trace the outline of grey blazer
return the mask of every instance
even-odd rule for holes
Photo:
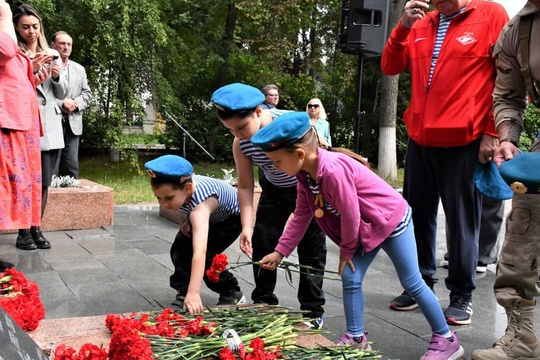
[[[83,130],[83,111],[89,106],[92,96],[90,87],[89,87],[85,68],[79,64],[71,60],[68,60],[68,64],[64,71],[65,71],[69,84],[69,90],[66,98],[71,98],[77,102],[78,108],[74,111],[68,114],[69,122],[70,127],[74,135],[81,135]],[[58,105],[62,108],[63,100],[57,100]]]
[[[62,113],[57,101],[62,100],[67,96],[69,88],[68,82],[63,71],[60,74],[58,81],[53,81],[52,76],[48,77],[45,82],[36,87],[38,99],[43,130],[44,135],[40,139],[41,147],[41,151],[45,151],[64,148],[64,144],[62,124]],[[56,51],[50,48],[49,51]]]

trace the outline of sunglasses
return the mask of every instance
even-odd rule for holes
[[[319,104],[308,104],[308,108],[318,108],[319,106]]]

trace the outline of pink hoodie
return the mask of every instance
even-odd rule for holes
[[[323,207],[324,215],[316,220],[319,225],[328,237],[340,246],[340,255],[346,259],[352,259],[359,248],[363,248],[364,253],[371,251],[381,244],[393,231],[402,219],[408,207],[407,203],[399,193],[372,171],[359,162],[345,154],[318,149],[318,162],[317,183],[324,200],[340,213],[340,218]],[[297,176],[298,180],[298,193],[296,207],[293,218],[287,226],[275,250],[285,256],[289,256],[301,240],[315,212],[320,207],[315,204],[315,197],[308,186],[305,172],[301,171]]]

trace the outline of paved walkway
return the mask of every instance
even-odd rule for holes
[[[48,319],[87,316],[150,310],[161,305],[168,306],[176,292],[169,287],[169,276],[172,272],[169,250],[177,230],[177,224],[160,217],[156,205],[115,206],[114,226],[103,229],[49,232],[45,234],[52,244],[52,250],[21,251],[14,247],[16,234],[0,234],[0,253],[2,258],[16,264],[17,268],[39,284]],[[384,359],[418,359],[427,348],[431,333],[427,323],[419,310],[411,312],[398,312],[388,309],[389,300],[402,291],[392,265],[387,256],[382,251],[369,270],[364,283],[366,329],[375,348],[380,349]],[[492,270],[478,276],[477,287],[473,301],[474,312],[472,325],[453,328],[457,333],[469,359],[473,349],[489,347],[493,340],[501,336],[506,326],[506,317],[502,308],[497,305],[492,292],[492,287],[495,276]],[[340,281],[326,280],[324,286],[327,299],[325,318],[325,327],[329,332],[326,336],[335,342],[346,329],[342,306]],[[298,308],[295,290],[287,282],[283,272],[278,277],[277,294],[282,305]],[[234,271],[248,300],[253,287],[251,268],[245,267]],[[448,305],[448,293],[444,286],[445,269],[441,268],[437,272],[441,280],[434,288],[443,309]],[[339,254],[337,246],[328,241],[328,269],[337,269]],[[231,261],[247,260],[236,244],[226,251]],[[217,303],[217,295],[203,287],[202,299],[205,304]],[[438,259],[442,258],[445,251],[444,226],[439,231]],[[442,213],[438,224],[445,224]]]

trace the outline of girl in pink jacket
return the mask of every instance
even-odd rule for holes
[[[340,338],[338,344],[343,345],[349,344],[366,349],[370,347],[364,330],[362,281],[368,268],[380,249],[384,250],[392,260],[402,285],[417,302],[429,323],[433,333],[430,345],[422,360],[437,359],[459,359],[464,352],[455,334],[451,333],[436,297],[423,280],[419,272],[414,234],[410,208],[401,195],[369,169],[367,162],[356,154],[344,149],[334,149],[330,151],[320,148],[316,131],[310,124],[309,117],[305,112],[291,112],[280,116],[253,136],[251,142],[262,149],[274,163],[275,167],[298,178],[298,196],[294,215],[274,251],[261,260],[262,267],[271,270],[294,250],[314,215],[322,230],[340,247],[340,259],[338,271],[342,279],[344,309],[348,331]]]

